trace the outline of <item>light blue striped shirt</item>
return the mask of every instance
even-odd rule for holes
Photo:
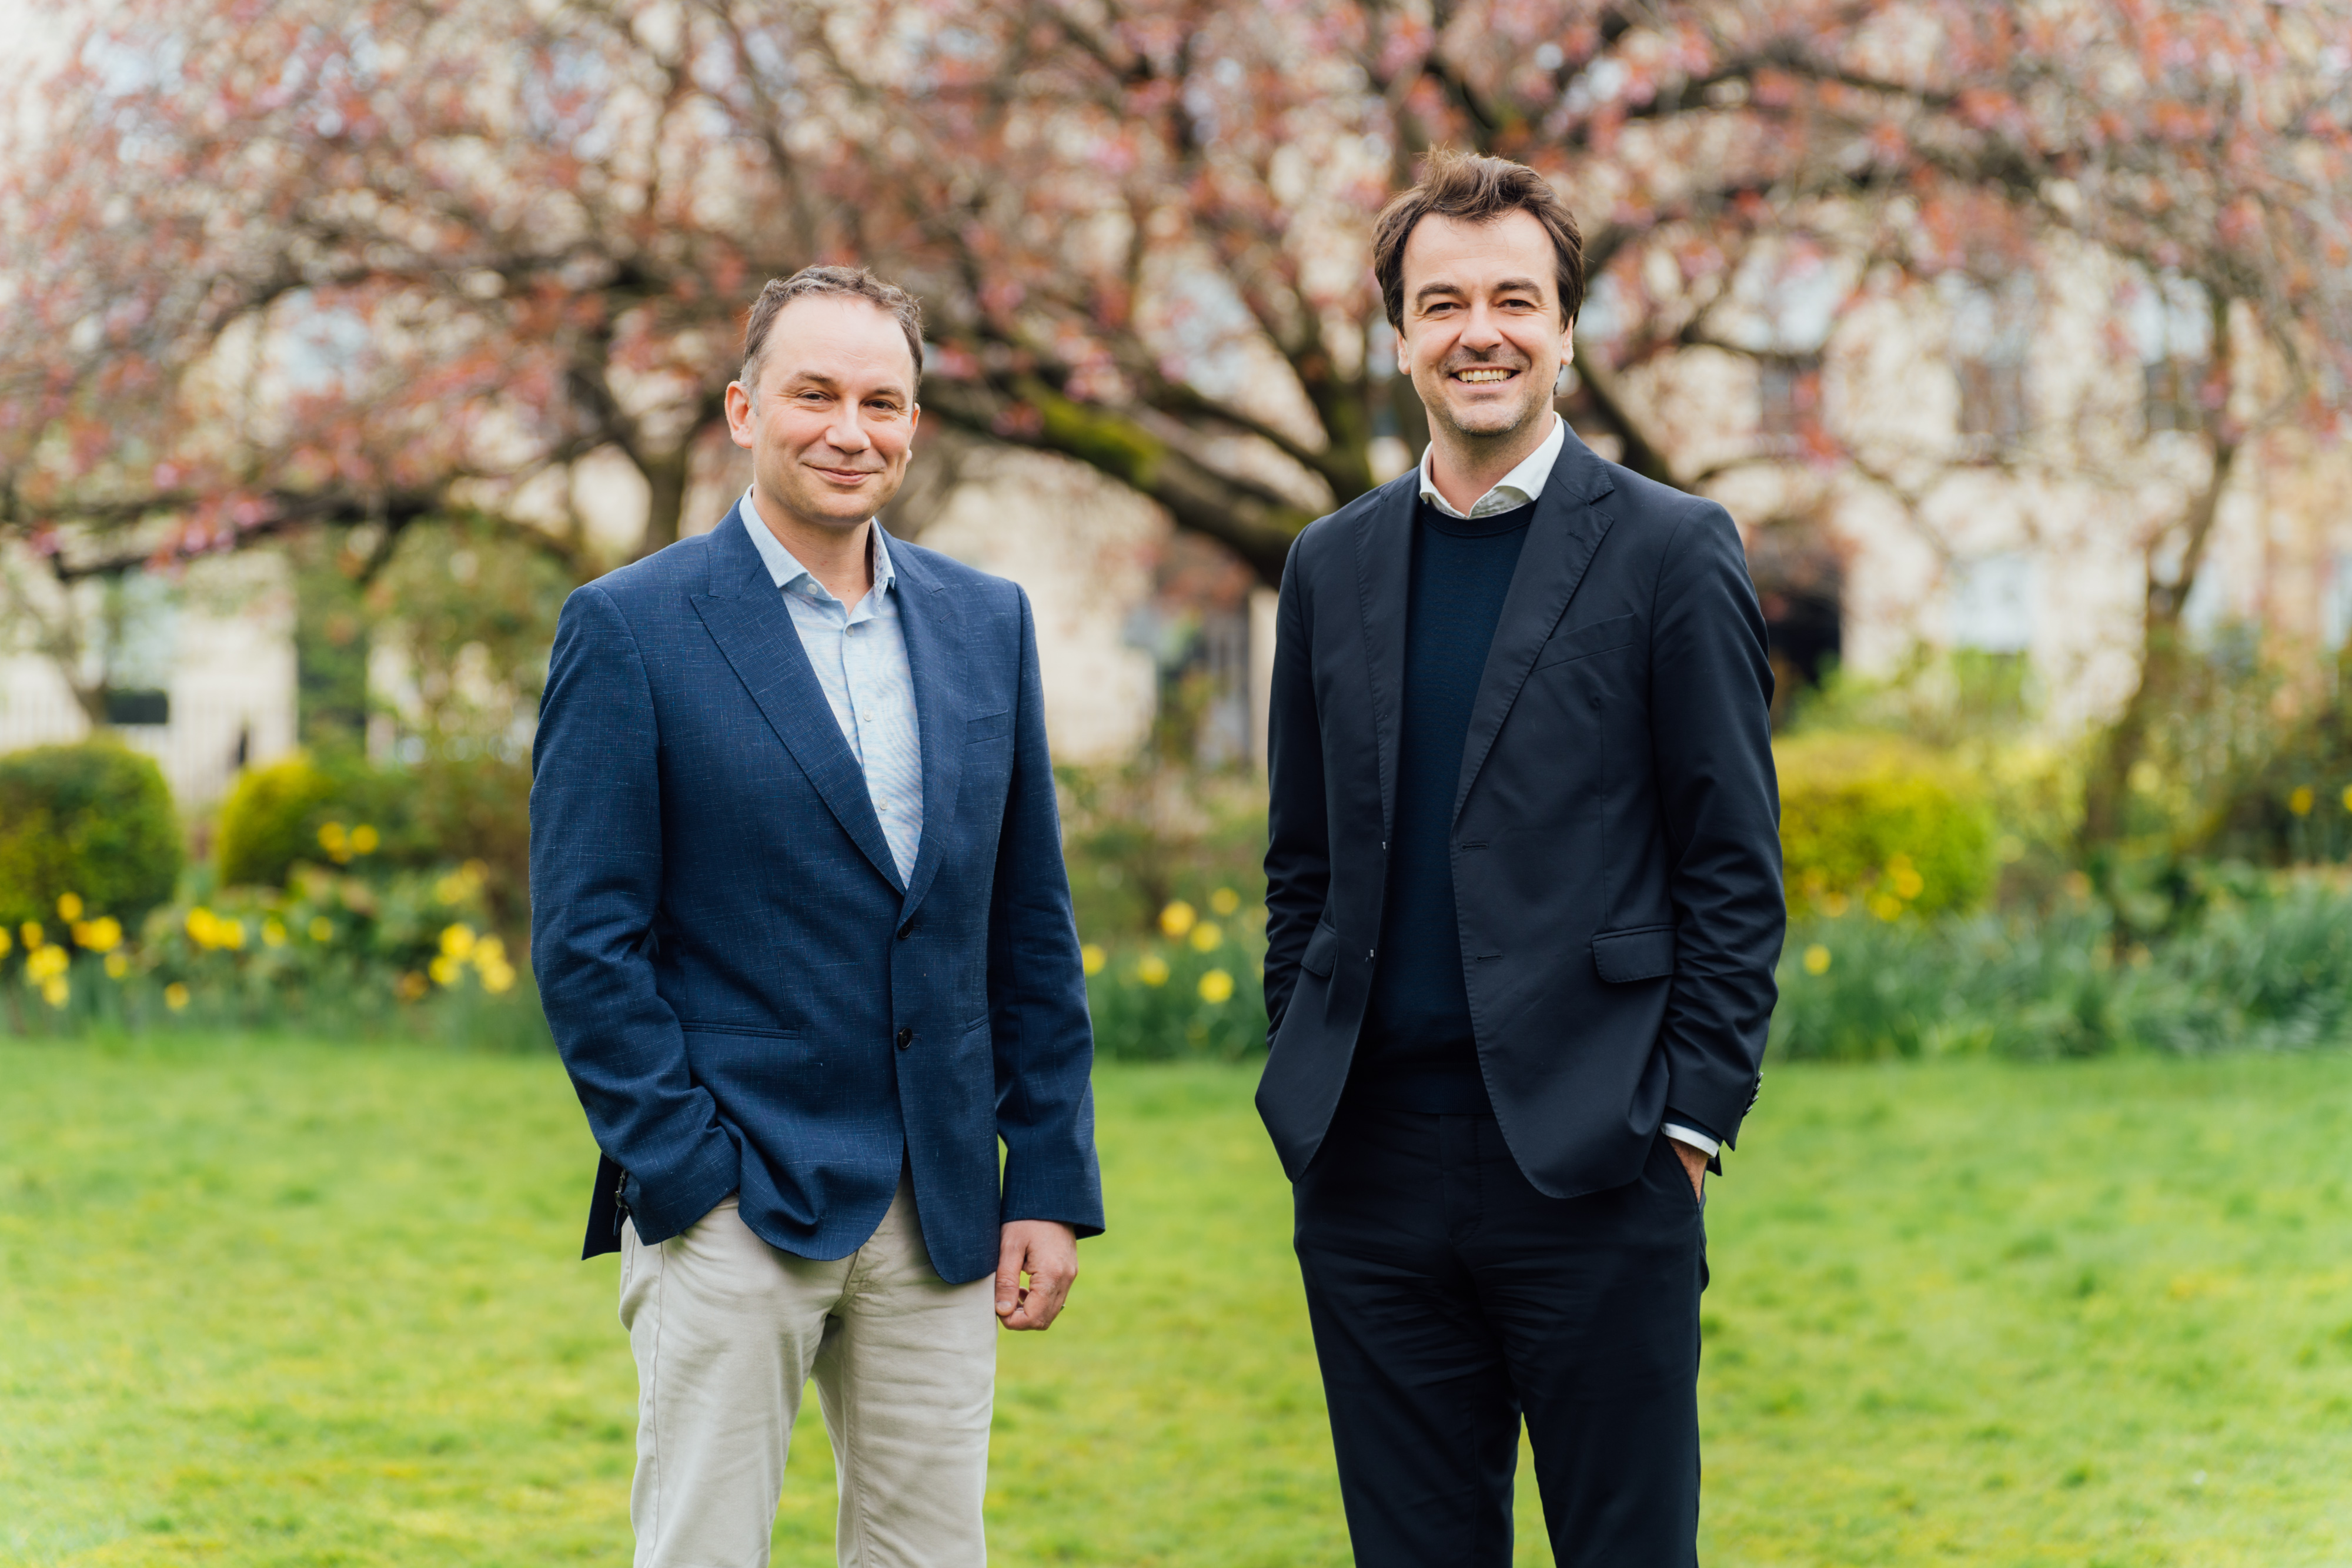
[[[846,607],[790,554],[761,519],[748,490],[740,510],[747,530],[785,601],[801,643],[854,758],[857,758],[902,883],[909,879],[921,837],[923,809],[920,747],[916,698],[895,589],[895,570],[879,527],[870,527],[873,587],[853,610]]]

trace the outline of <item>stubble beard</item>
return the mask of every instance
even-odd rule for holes
[[[1454,371],[1480,366],[1515,370],[1527,377],[1529,384],[1517,405],[1491,402],[1474,404],[1465,412],[1470,423],[1456,415],[1449,398],[1431,399],[1429,413],[1462,441],[1475,446],[1507,443],[1549,408],[1549,387],[1536,385],[1533,365],[1498,361],[1470,361],[1448,365],[1439,372],[1439,382],[1450,387]]]

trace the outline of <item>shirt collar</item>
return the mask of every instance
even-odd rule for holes
[[[791,591],[804,578],[816,596],[831,601],[835,597],[789,551],[764,523],[755,503],[752,491],[747,488],[739,508],[744,526],[778,590]],[[895,568],[887,547],[883,531],[877,525],[868,524],[874,594],[887,594],[895,584]]]
[[[1419,494],[1446,517],[1479,518],[1524,505],[1540,496],[1566,441],[1566,423],[1556,412],[1550,434],[1539,446],[1479,498],[1466,514],[1457,510],[1435,488],[1431,475],[1432,449],[1425,449],[1419,465]]]

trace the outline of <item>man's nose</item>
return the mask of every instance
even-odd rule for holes
[[[845,401],[826,430],[826,439],[829,444],[845,452],[862,452],[871,445],[871,438],[864,429],[860,409],[856,402]]]
[[[1474,350],[1482,350],[1500,346],[1505,340],[1499,329],[1498,319],[1486,306],[1474,303],[1467,313],[1458,340],[1462,346]]]

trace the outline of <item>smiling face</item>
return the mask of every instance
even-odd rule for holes
[[[1546,228],[1528,212],[1514,210],[1490,221],[1475,223],[1433,214],[1415,225],[1402,256],[1402,324],[1398,341],[1399,370],[1411,378],[1433,420],[1434,434],[1451,434],[1477,447],[1512,444],[1514,436],[1531,436],[1530,446],[1550,431],[1546,415],[1559,374],[1572,356],[1571,324],[1562,313],[1557,283],[1558,257]]]
[[[825,530],[850,531],[874,517],[903,484],[919,411],[914,398],[916,373],[904,329],[887,310],[862,298],[817,294],[793,300],[774,316],[759,358],[757,388],[732,382],[726,392],[731,438],[753,455],[754,491],[763,516]]]

